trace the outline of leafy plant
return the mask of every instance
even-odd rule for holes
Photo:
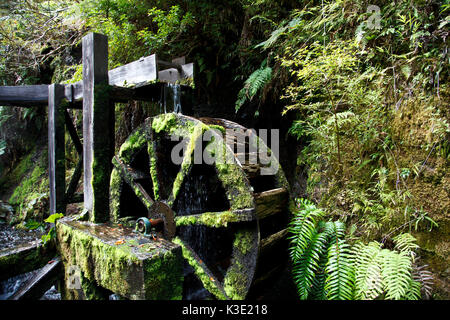
[[[366,245],[360,241],[352,246],[347,241],[345,237],[345,225],[339,221],[323,222],[324,211],[318,208],[311,202],[305,199],[299,199],[297,203],[297,210],[290,224],[290,254],[293,265],[293,275],[300,299],[320,299],[341,300],[360,299],[364,300],[381,299],[420,299],[422,295],[421,290],[426,281],[431,281],[430,275],[425,273],[419,274],[420,269],[413,269],[413,265],[416,255],[417,245],[414,238],[409,234],[402,234],[393,238],[395,245],[395,250],[383,249],[381,243],[373,241]]]
[[[265,66],[265,62],[261,67],[252,73],[249,77],[244,83],[244,87],[239,91],[235,107],[236,112],[243,106],[246,101],[250,101],[271,81],[272,77],[272,68],[268,66]]]
[[[47,234],[42,235],[41,240],[42,238],[43,243],[45,244],[49,241],[55,238],[56,238],[56,231],[55,227],[56,221],[64,216],[62,213],[56,213],[51,215],[46,219],[43,221],[51,225],[50,229]]]

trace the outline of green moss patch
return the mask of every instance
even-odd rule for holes
[[[182,241],[178,238],[174,238],[173,242],[181,246],[182,248],[183,257],[184,257],[194,270],[195,273],[200,280],[208,291],[219,299],[224,300],[228,299],[228,298],[222,288],[220,288],[216,281],[212,277],[205,269],[200,263],[198,258],[195,257],[193,252],[186,247]]]
[[[66,268],[74,265],[78,267],[86,279],[100,286],[129,299],[180,299],[182,292],[182,261],[180,248],[167,242],[162,243],[158,241],[147,241],[141,244],[142,236],[136,235],[126,228],[118,230],[111,226],[73,221],[63,219],[57,222],[58,248]]]

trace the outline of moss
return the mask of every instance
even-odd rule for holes
[[[224,280],[224,289],[227,295],[232,299],[244,299],[250,286],[252,277],[245,272],[252,272],[248,270],[249,266],[244,266],[242,261],[251,261],[257,245],[257,239],[254,229],[245,229],[239,231],[235,234],[235,238],[233,242],[233,260],[229,268],[228,268],[226,276]]]
[[[186,175],[192,166],[192,157],[198,141],[201,137],[204,131],[209,129],[200,123],[194,126],[191,134],[189,138],[189,142],[187,146],[181,167],[181,173],[177,175],[173,185],[172,192],[172,198],[176,200],[176,198]]]
[[[222,135],[225,135],[226,131],[226,130],[223,126],[217,125],[208,125],[209,128],[213,130],[215,129],[216,130],[220,131]]]
[[[224,300],[228,298],[223,291],[218,288],[214,281],[212,281],[210,275],[207,274],[198,261],[188,249],[184,245],[182,241],[178,238],[173,238],[173,242],[181,246],[183,256],[194,270],[195,273],[200,280],[208,291],[219,299]]]
[[[181,300],[183,289],[182,285],[183,281],[183,263],[180,262],[181,254],[175,254],[172,250],[164,253],[161,258],[152,260],[147,263],[145,267],[145,272],[147,276],[145,280],[145,288],[147,288],[147,294],[145,298],[151,300],[155,299],[164,300]],[[179,251],[181,251],[180,247]]]
[[[245,268],[237,259],[230,267],[227,271],[227,274],[224,280],[224,289],[228,297],[234,300],[241,300],[245,299],[245,297],[247,290],[247,285],[245,281],[243,281],[243,277],[242,272]]]
[[[149,166],[150,168],[150,173],[152,181],[153,189],[155,200],[156,201],[158,201],[160,196],[159,193],[159,184],[157,176],[157,166],[155,153],[153,147],[153,145],[149,143],[148,146],[148,152],[150,160]]]
[[[96,283],[87,279],[81,271],[80,273],[80,283],[82,291],[84,295],[83,299],[88,300],[108,300],[109,296],[108,291],[96,285]]]
[[[238,222],[241,221],[240,215],[231,211],[225,211],[223,212],[211,212],[203,213],[200,215],[190,215],[177,217],[175,218],[176,226],[198,225],[199,224],[207,226],[216,228],[217,227],[227,227],[228,223]]]
[[[108,187],[110,182],[109,171],[109,167],[104,163],[103,159],[98,159],[95,155],[92,165],[92,178],[91,180],[92,190],[96,190],[97,195],[93,197],[93,208],[91,218],[91,222],[106,222],[109,218],[109,189]],[[103,197],[99,197],[100,191]]]
[[[147,298],[160,299],[179,298],[181,294],[182,272],[182,266],[181,253],[178,247],[178,255],[175,247],[168,249],[153,242],[146,243],[141,246],[135,238],[127,239],[120,245],[111,244],[94,236],[106,227],[85,223],[57,222],[57,234],[60,253],[66,266],[74,265],[78,266],[86,279],[95,284],[130,299],[142,299]],[[172,270],[163,276],[158,275],[165,272],[164,270]],[[112,231],[103,230],[106,234]]]
[[[20,183],[15,189],[8,202],[16,208],[17,215],[13,218],[13,223],[17,223],[31,218],[40,221],[44,218],[46,212],[48,212],[49,186],[49,182],[47,174],[48,159],[47,154],[48,154],[47,149],[40,150],[40,155],[33,168],[33,163],[32,159],[37,153],[31,153],[21,161],[20,165],[12,173],[22,180]],[[26,171],[30,172],[27,177],[23,177]]]
[[[91,281],[95,281],[100,285],[113,291],[125,296],[130,293],[130,285],[123,276],[126,270],[133,264],[139,262],[137,258],[130,255],[127,251],[120,248],[106,245],[99,240],[83,232],[78,231],[62,223],[58,222],[57,232],[61,254],[64,257],[66,266],[75,265],[79,267],[87,279]]]
[[[254,207],[254,201],[253,196],[250,190],[249,182],[243,172],[238,166],[237,164],[220,163],[216,163],[216,167],[218,176],[224,187],[227,192],[227,197],[230,202],[231,210],[234,210]]]
[[[152,122],[152,127],[155,132],[158,133],[162,131],[166,131],[170,132],[170,128],[171,129],[176,126],[177,122],[177,119],[174,113],[168,113],[155,117]]]
[[[120,214],[119,213],[120,207],[119,209],[120,201],[120,193],[122,180],[117,170],[118,169],[113,169],[110,180],[110,215],[111,221],[117,222],[119,218]]]
[[[235,239],[233,243],[233,247],[237,248],[241,253],[245,255],[246,254],[254,247],[254,239],[253,232],[248,230],[243,230],[241,231],[236,233]]]
[[[130,163],[132,159],[132,158],[136,153],[139,150],[147,143],[146,137],[145,135],[142,127],[139,127],[132,133],[122,145],[119,151],[119,157],[126,163]]]

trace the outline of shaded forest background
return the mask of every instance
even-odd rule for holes
[[[91,30],[108,35],[110,69],[154,53],[166,60],[183,55],[195,64],[195,115],[227,118],[250,128],[280,128],[280,161],[289,180],[293,197],[308,198],[324,211],[328,218],[346,223],[348,239],[368,242],[375,240],[390,248],[394,237],[404,233],[412,233],[419,246],[418,257],[432,270],[434,281],[432,299],[449,299],[450,206],[449,139],[450,94],[449,83],[449,1],[419,0],[395,1],[286,1],[251,0],[212,1],[102,0],[0,1],[0,85],[70,83],[81,79],[81,38]],[[0,107],[0,193],[2,200],[14,206],[15,212],[7,221],[18,226],[30,219],[43,220],[48,214],[48,192],[46,110]],[[156,114],[159,106],[149,103],[116,104],[116,148],[148,116]],[[67,137],[68,171],[73,171],[78,159],[73,146]],[[81,113],[73,110],[72,116],[81,129]]]

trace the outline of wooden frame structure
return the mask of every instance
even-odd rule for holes
[[[175,59],[171,62],[162,61],[154,54],[115,69],[108,71],[108,41],[106,36],[92,32],[82,39],[83,59],[83,80],[73,84],[61,84],[22,86],[0,86],[0,105],[21,107],[48,106],[48,137],[50,204],[50,213],[65,213],[67,203],[84,202],[84,206],[89,212],[91,222],[104,222],[109,220],[109,184],[114,146],[114,103],[132,100],[151,101],[161,101],[168,83],[181,82],[193,79],[193,63],[186,64],[184,57]],[[67,129],[80,158],[66,190],[65,175],[65,129]],[[83,109],[83,143],[81,142],[67,109]],[[187,107],[192,103],[190,86],[181,86],[182,104]],[[84,176],[83,195],[75,193],[82,172]]]

